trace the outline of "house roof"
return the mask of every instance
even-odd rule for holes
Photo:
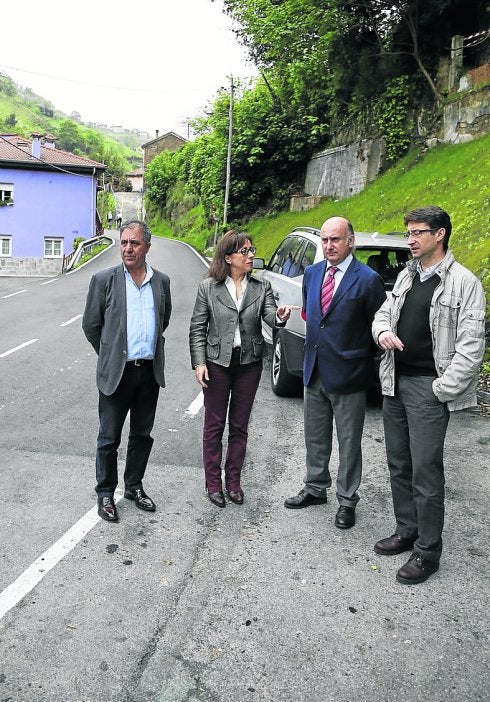
[[[170,136],[172,136],[179,140],[183,143],[185,143],[188,141],[186,139],[180,136],[171,130],[170,132],[166,133],[151,140],[141,145],[141,148],[145,149],[144,148],[156,142],[162,141],[163,140]]]
[[[137,169],[133,171],[125,174],[128,177],[143,177],[144,173],[143,169]]]
[[[59,149],[40,145],[40,154],[39,158],[32,156],[32,141],[15,134],[0,134],[0,163],[28,168],[43,169],[43,166],[51,165],[61,167],[69,167],[77,169],[91,169],[104,170],[108,167],[106,165]]]

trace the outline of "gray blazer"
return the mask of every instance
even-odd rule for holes
[[[192,369],[209,361],[225,367],[230,366],[236,325],[238,320],[241,337],[241,352],[240,363],[244,364],[261,360],[266,351],[261,324],[262,318],[270,326],[284,326],[280,323],[276,325],[276,305],[270,283],[250,277],[244,296],[240,313],[238,313],[236,306],[224,282],[219,282],[212,278],[206,278],[200,282],[190,325],[189,339]]]
[[[82,327],[86,337],[95,350],[98,356],[96,375],[97,386],[104,395],[111,395],[116,390],[121,380],[127,360],[127,324],[126,289],[124,267],[120,265],[97,272],[90,281],[82,323]],[[164,348],[165,340],[163,334],[168,325],[171,312],[170,280],[167,275],[153,269],[153,275],[150,282],[154,299],[156,336],[157,340],[153,367],[155,379],[161,387],[165,387],[164,365],[165,367]]]

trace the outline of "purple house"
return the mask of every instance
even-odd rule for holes
[[[32,134],[32,141],[14,134],[0,134],[0,275],[55,275],[61,273],[64,255],[73,250],[73,241],[76,237],[91,238],[102,232],[98,229],[96,204],[97,178],[107,169],[105,165],[55,148],[55,137]]]

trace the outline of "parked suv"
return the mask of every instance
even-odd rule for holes
[[[289,304],[302,306],[302,286],[303,274],[306,267],[324,259],[319,229],[306,227],[297,227],[282,240],[267,265],[261,258],[254,259],[255,276],[266,279],[271,283],[274,296],[278,305]],[[300,311],[293,310],[285,328],[274,330],[263,323],[263,331],[266,342],[272,345],[271,382],[273,391],[280,396],[295,396],[302,393],[303,352],[305,335],[305,323],[301,317]],[[355,232],[355,254],[358,259],[373,268],[382,277],[386,290],[391,290],[398,274],[409,258],[409,248],[402,234],[393,233],[388,235]]]

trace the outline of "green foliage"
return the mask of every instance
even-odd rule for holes
[[[110,245],[107,243],[103,243],[97,246],[96,246],[90,251],[82,256],[74,267],[74,269],[79,267],[94,257],[99,253],[107,248]]]
[[[374,112],[375,120],[386,143],[386,152],[387,160],[394,162],[407,151],[410,141],[407,122],[407,111],[409,100],[408,76],[401,76],[388,83],[385,89],[376,102]]]
[[[0,73],[0,92],[7,96],[12,97],[16,95],[17,91],[16,85],[12,79],[8,76]]]
[[[150,218],[148,219],[153,236],[162,236],[168,238],[174,238],[185,239],[185,242],[193,246],[199,251],[203,251],[208,248],[209,244],[212,239],[213,234],[207,225],[207,219],[202,205],[198,205],[185,213],[179,221],[179,229],[183,233],[181,237],[176,237],[173,229],[171,229],[168,223],[158,218]]]
[[[157,208],[163,210],[166,205],[168,192],[179,176],[178,162],[176,156],[176,152],[163,151],[154,158],[148,165],[145,173],[146,195],[151,204]]]
[[[75,237],[73,241],[73,250],[75,251],[82,242],[86,240],[85,239],[84,237]]]
[[[116,209],[117,205],[115,196],[110,192],[103,191],[97,193],[97,210],[103,226],[105,228],[109,228],[108,214],[111,212],[113,216],[112,222],[114,222]]]

